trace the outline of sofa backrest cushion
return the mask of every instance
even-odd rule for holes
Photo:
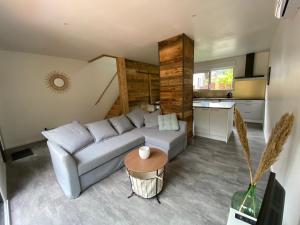
[[[92,136],[85,127],[78,122],[77,121],[73,121],[73,122],[56,128],[51,130],[46,131],[42,131],[43,136],[47,138],[50,141],[55,143],[63,148],[71,154],[72,154],[77,151],[90,144],[94,141]]]
[[[127,114],[127,116],[132,123],[138,128],[140,128],[144,126],[144,115],[148,113],[147,112],[141,109],[138,108],[131,111],[131,112]]]
[[[134,127],[128,119],[128,118],[123,115],[120,116],[111,118],[109,120],[112,125],[119,134],[121,134],[127,131],[134,129]]]
[[[175,113],[171,113],[173,114],[159,115],[158,118],[159,129],[160,131],[165,130],[172,130],[176,131],[179,130],[179,126],[176,114]]]
[[[99,142],[110,137],[118,135],[118,134],[107,120],[104,120],[95,122],[87,124],[86,125],[86,126],[94,138],[95,142]]]
[[[156,110],[156,111],[144,115],[144,119],[145,127],[149,128],[152,127],[157,127],[158,125],[158,117],[160,114],[160,110]]]

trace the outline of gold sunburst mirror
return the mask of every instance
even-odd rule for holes
[[[58,93],[62,93],[69,89],[70,87],[70,80],[68,75],[62,72],[54,71],[50,73],[49,72],[47,79],[46,77],[46,81],[48,88],[49,88],[54,91]]]

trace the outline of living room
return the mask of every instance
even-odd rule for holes
[[[281,1],[272,0],[260,1],[169,1],[152,2],[142,1],[97,1],[87,2],[30,0],[21,2],[0,2],[0,151],[0,224],[237,224],[275,224],[300,225],[299,180],[297,176],[300,162],[299,145],[299,82],[297,74],[300,68],[299,0]],[[281,202],[274,203],[280,196]],[[276,206],[276,212],[270,210]]]

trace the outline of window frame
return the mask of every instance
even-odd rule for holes
[[[234,66],[227,66],[223,67],[214,67],[210,69],[202,70],[200,70],[193,74],[193,80],[194,78],[194,74],[203,73],[208,73],[209,80],[208,83],[208,88],[206,89],[193,89],[193,91],[201,91],[205,90],[208,91],[206,90],[213,91],[233,91],[235,87],[235,83],[234,74],[235,69]],[[233,72],[233,78],[232,85],[232,89],[219,90],[211,89],[210,90],[211,78],[211,73],[213,70],[217,70],[228,69],[228,68],[232,68]]]
[[[210,74],[210,70],[203,70],[199,71],[193,74],[193,80],[194,78],[194,74],[204,73],[208,73],[209,80],[208,83],[208,88],[206,89],[193,89],[193,91],[194,91],[209,90],[210,82],[211,81]]]

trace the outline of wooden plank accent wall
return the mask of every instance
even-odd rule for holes
[[[163,114],[176,113],[179,119],[187,121],[188,125],[188,136],[190,139],[193,135],[193,109],[192,105],[193,89],[194,52],[194,41],[184,34],[182,34],[157,43],[159,46],[160,74],[160,106]]]
[[[126,75],[126,67],[125,58],[118,57],[117,60],[117,69],[119,85],[120,104],[121,108],[122,114],[125,114],[129,112],[128,95],[128,91]]]
[[[127,86],[128,94],[128,100],[129,108],[131,108],[145,104],[153,104],[157,101],[159,101],[159,67],[155,65],[144,63],[126,59],[125,61],[126,67]]]

